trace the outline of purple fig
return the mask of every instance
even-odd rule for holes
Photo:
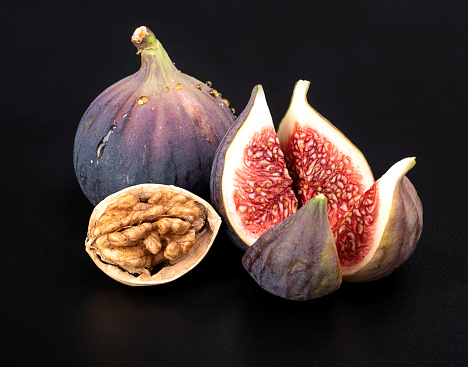
[[[208,200],[210,175],[214,155],[219,143],[234,120],[228,101],[212,88],[210,82],[204,83],[179,71],[172,62],[161,44],[147,27],[140,27],[134,33],[132,41],[141,55],[141,67],[139,71],[109,87],[94,100],[83,116],[76,132],[74,148],[74,165],[77,177],[84,194],[95,205],[109,195],[122,189],[139,183],[157,183],[182,187]]]

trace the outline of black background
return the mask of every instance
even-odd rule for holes
[[[164,2],[17,2],[2,9],[1,196],[0,238],[2,360],[21,366],[75,365],[264,366],[460,366],[468,364],[466,174],[466,132],[468,3],[464,1],[385,1],[381,0],[274,2],[242,1],[207,1]],[[308,102],[337,126],[364,153],[377,179],[395,162],[407,156],[417,156],[417,164],[408,174],[424,205],[424,229],[416,251],[406,264],[385,279],[365,284],[344,283],[335,293],[309,302],[287,301],[263,291],[241,267],[242,254],[221,232],[206,258],[195,269],[174,282],[161,286],[132,288],[111,280],[95,266],[83,249],[91,205],[83,195],[75,177],[72,160],[74,134],[83,113],[95,97],[108,86],[138,70],[141,63],[129,38],[139,25],[151,27],[179,69],[204,81],[210,80],[240,114],[255,84],[262,83],[276,125],[288,107],[293,85],[299,79],[311,80]]]

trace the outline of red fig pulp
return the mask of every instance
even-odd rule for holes
[[[157,183],[181,187],[208,200],[210,173],[214,155],[219,143],[234,120],[228,101],[212,88],[210,83],[205,84],[196,79],[181,72],[176,68],[160,43],[147,27],[139,27],[131,38],[141,54],[141,67],[138,72],[118,82],[105,90],[91,104],[80,121],[75,138],[74,155],[74,164],[77,177],[83,192],[94,205],[109,195],[126,187],[142,183]]]

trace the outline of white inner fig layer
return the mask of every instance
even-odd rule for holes
[[[241,217],[236,212],[236,205],[234,201],[234,193],[241,189],[236,185],[237,179],[236,171],[246,169],[244,162],[244,156],[245,142],[253,139],[257,131],[261,131],[265,127],[274,129],[274,125],[264,92],[263,88],[259,85],[252,108],[244,123],[238,131],[235,138],[227,150],[225,157],[225,162],[229,162],[229,169],[224,169],[222,180],[222,188],[224,205],[226,209],[226,214],[230,221],[236,229],[238,235],[246,244],[251,245],[256,241],[259,236],[246,230],[244,225],[241,221]]]
[[[398,196],[398,191],[404,177],[409,170],[414,166],[416,162],[414,157],[403,159],[395,164],[375,183],[377,192],[378,202],[375,204],[379,206],[377,216],[374,220],[374,232],[372,237],[371,235],[372,242],[368,243],[369,251],[362,261],[352,266],[346,267],[342,267],[342,272],[343,276],[349,275],[353,274],[362,269],[371,263],[379,248],[386,231],[390,215],[401,209],[399,200],[395,200]]]
[[[307,100],[307,91],[311,82],[304,80],[299,80],[295,85],[289,108],[279,125],[277,135],[283,151],[287,151],[286,145],[289,141],[296,123],[299,122],[301,126],[309,127],[335,143],[335,147],[338,147],[340,151],[345,152],[350,157],[352,164],[355,168],[355,172],[363,173],[361,182],[367,190],[374,182],[374,179],[370,168],[364,156],[352,142],[339,130],[331,123],[322,116],[313,108],[309,104]]]

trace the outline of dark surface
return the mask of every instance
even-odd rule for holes
[[[2,124],[0,152],[2,159],[1,292],[2,359],[16,366],[84,365],[255,366],[462,366],[468,364],[467,282],[466,161],[466,133],[468,4],[464,1],[333,1],[285,2],[280,6],[252,1],[159,3],[79,2],[15,2],[2,10]],[[364,153],[377,179],[395,162],[407,156],[417,156],[417,164],[408,176],[417,189],[424,206],[424,228],[417,249],[407,263],[385,279],[365,284],[345,284],[329,296],[306,302],[287,301],[264,292],[241,267],[242,253],[221,234],[204,260],[195,269],[171,284],[136,289],[116,283],[99,270],[84,251],[84,239],[92,207],[80,190],[72,165],[73,139],[79,120],[92,100],[109,85],[138,70],[140,61],[129,38],[136,27],[145,24],[154,31],[179,69],[204,81],[210,80],[240,114],[255,84],[262,83],[276,125],[287,108],[294,83],[299,79],[310,79],[309,102],[348,136]]]

